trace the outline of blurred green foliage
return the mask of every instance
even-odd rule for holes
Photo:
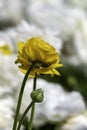
[[[73,66],[69,64],[67,64],[65,65],[61,68],[59,70],[61,74],[61,76],[55,76],[51,78],[49,77],[51,76],[43,76],[43,78],[50,82],[58,83],[62,85],[65,90],[69,92],[74,91],[72,90],[80,92],[83,97],[86,103],[87,97],[87,78],[83,71],[82,72],[82,68],[81,70],[80,67]]]

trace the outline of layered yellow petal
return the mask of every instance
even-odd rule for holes
[[[21,54],[22,52],[22,50],[25,45],[25,43],[23,42],[19,42],[18,45],[18,50]]]
[[[35,63],[35,65],[31,71],[29,76],[33,76],[34,78],[35,74],[49,74],[53,76],[54,75],[60,75],[60,73],[55,69],[61,67],[62,65],[63,64],[59,64],[60,58],[54,47],[53,47],[49,44],[41,39],[36,37],[32,37],[34,38],[28,39],[25,43],[23,42],[19,42],[18,47],[19,52],[18,59],[17,58],[16,63],[20,63],[20,67],[19,65],[21,71],[24,73],[26,73],[26,72],[33,62]]]

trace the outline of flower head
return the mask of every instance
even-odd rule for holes
[[[18,47],[19,54],[17,59],[15,63],[20,63],[20,66],[19,67],[22,72],[26,73],[26,72],[33,62],[35,63],[35,65],[32,70],[29,76],[35,76],[35,74],[48,74],[52,75],[57,74],[55,75],[60,75],[60,73],[55,69],[61,67],[62,65],[63,64],[59,64],[60,59],[59,56],[54,47],[53,47],[49,44],[41,39],[36,37],[32,37],[34,38],[28,39],[25,43],[23,42],[19,42]]]

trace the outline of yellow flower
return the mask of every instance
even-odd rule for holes
[[[60,73],[55,69],[61,67],[62,65],[63,64],[59,64],[60,59],[59,56],[54,47],[53,47],[41,39],[36,37],[32,37],[34,38],[28,39],[25,43],[23,42],[19,42],[18,47],[19,54],[17,59],[15,63],[20,63],[20,67],[19,65],[20,70],[24,73],[26,73],[26,72],[33,62],[35,62],[35,65],[31,71],[29,76],[35,76],[35,74],[39,75],[40,74],[49,74],[53,76],[54,74],[56,75],[60,75]]]
[[[13,53],[12,52],[9,46],[7,45],[3,45],[1,46],[0,47],[0,52],[5,55],[9,55]]]

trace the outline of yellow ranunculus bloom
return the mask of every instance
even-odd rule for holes
[[[17,59],[15,63],[20,63],[20,67],[19,65],[20,70],[24,73],[26,73],[26,72],[33,62],[35,62],[35,65],[30,73],[29,77],[30,76],[35,76],[35,74],[49,74],[53,76],[54,74],[56,75],[60,75],[60,73],[55,69],[61,67],[62,65],[63,64],[59,64],[60,59],[59,56],[54,47],[53,47],[41,39],[36,37],[32,37],[34,38],[28,39],[24,44],[23,42],[19,42],[18,46],[18,50],[19,54]]]
[[[5,55],[9,55],[13,53],[12,52],[9,46],[7,45],[2,45],[4,46],[0,46],[0,52]]]

